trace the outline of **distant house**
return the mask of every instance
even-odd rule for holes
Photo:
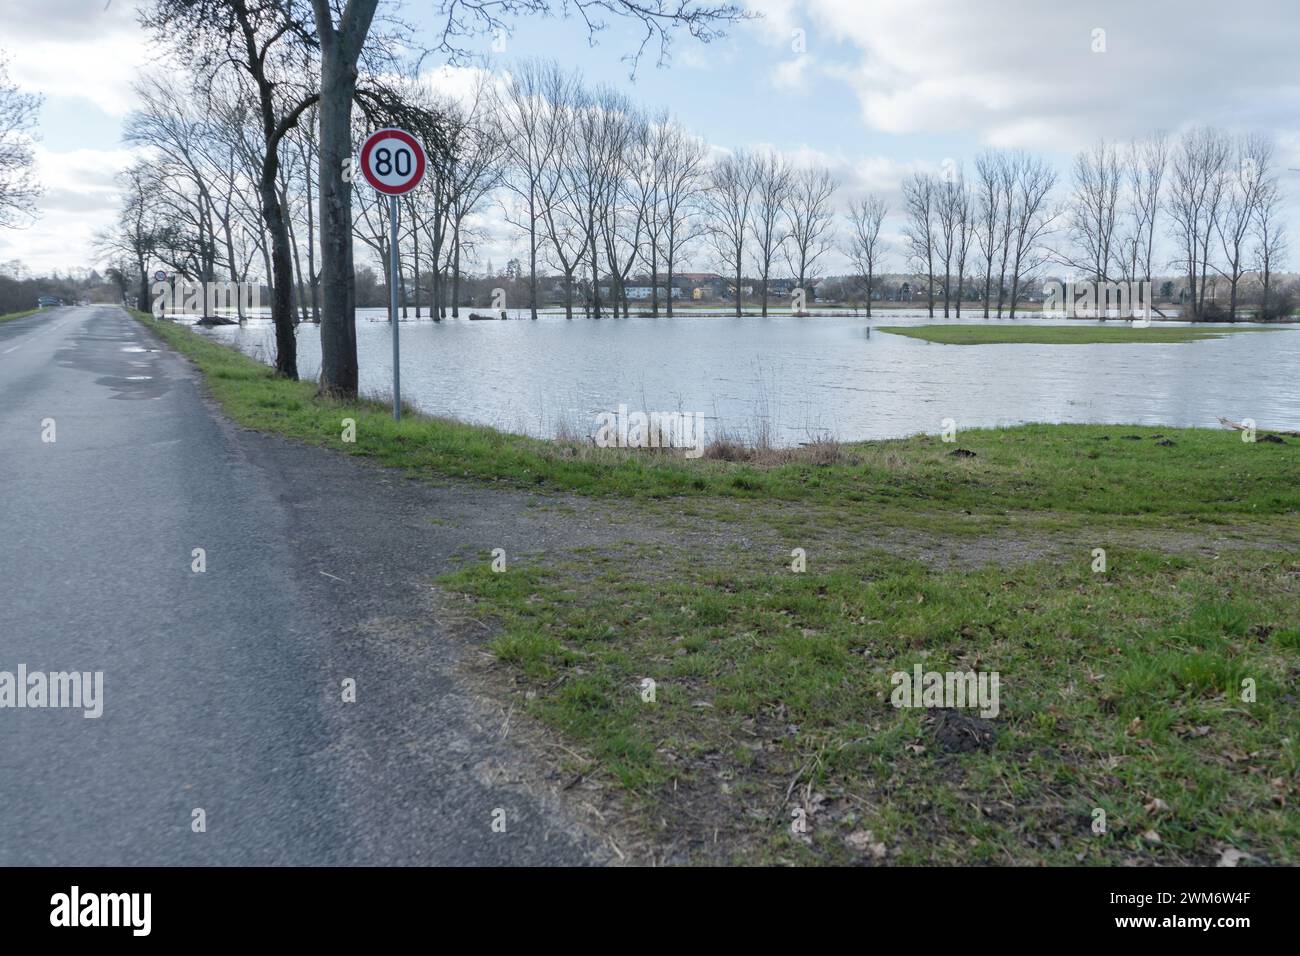
[[[629,301],[638,300],[652,300],[652,287],[648,285],[629,285],[624,287],[623,291]],[[600,290],[601,296],[607,299],[613,297],[613,290],[608,286],[602,286]],[[681,299],[684,295],[684,291],[680,288],[675,286],[672,290],[672,299]],[[668,299],[668,289],[661,285],[658,289],[659,299]]]
[[[681,291],[681,295],[697,301],[721,298],[730,294],[730,286],[725,278],[714,272],[689,272],[673,274],[673,287]]]

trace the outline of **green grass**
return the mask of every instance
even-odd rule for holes
[[[848,863],[865,856],[854,840],[886,847],[876,862],[907,864],[1213,863],[1227,846],[1248,852],[1257,863],[1300,863],[1300,816],[1293,809],[1300,769],[1300,718],[1292,697],[1300,656],[1300,561],[1297,554],[1251,553],[1189,558],[1141,550],[1111,550],[1107,574],[1093,574],[1088,549],[1066,561],[943,571],[867,550],[798,573],[780,565],[716,564],[689,558],[650,570],[637,553],[610,553],[490,572],[486,559],[444,579],[444,586],[473,596],[500,624],[490,648],[513,674],[521,705],[589,757],[583,769],[621,791],[644,828],[664,844],[696,846],[695,860]],[[999,672],[1000,714],[988,722],[994,742],[984,751],[952,752],[937,732],[939,711],[894,708],[890,674],[923,669]],[[809,832],[802,838],[789,830],[796,807],[808,812]],[[1090,830],[1097,807],[1108,817],[1104,835]],[[1245,679],[1255,681],[1255,701],[1242,700]],[[644,700],[645,679],[655,681],[655,701]]]
[[[1261,331],[1277,331],[1272,329],[1244,328],[1147,327],[1140,328],[1124,325],[1065,325],[997,324],[993,325],[957,325],[879,326],[875,330],[941,344],[959,345],[1000,344],[1123,344],[1178,343],[1217,338],[1232,332]]]
[[[313,385],[276,379],[267,368],[186,328],[140,319],[197,363],[227,414],[243,425],[365,456],[411,472],[633,500],[619,512],[669,532],[666,544],[599,543],[585,549],[512,560],[505,573],[491,573],[486,552],[439,583],[471,597],[474,619],[491,621],[489,683],[562,745],[564,768],[607,788],[631,827],[678,860],[988,864],[1212,863],[1231,846],[1257,863],[1300,864],[1300,720],[1293,695],[1300,659],[1300,441],[1244,443],[1235,431],[1137,426],[1037,426],[959,432],[957,446],[977,453],[963,458],[934,436],[844,446],[823,459],[738,463],[574,448],[414,414],[395,424],[382,403],[319,401]],[[1001,709],[986,748],[961,753],[940,730],[941,711],[891,707],[891,674],[918,663],[927,670],[998,671]],[[896,545],[923,539],[963,560],[918,562]],[[357,420],[356,444],[341,442],[342,418]],[[808,550],[807,572],[789,568],[794,547]],[[794,810],[807,813],[808,833],[789,830]],[[1092,571],[1094,547],[1107,549],[1107,571]],[[1106,833],[1091,832],[1098,808],[1107,814]],[[1254,681],[1255,700],[1241,699],[1244,680]],[[646,678],[655,681],[655,701],[643,699]]]
[[[23,318],[38,313],[41,309],[30,309],[28,310],[0,315],[0,323]]]

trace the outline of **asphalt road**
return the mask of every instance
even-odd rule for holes
[[[427,488],[342,456],[236,430],[216,412],[188,363],[164,348],[119,308],[64,308],[0,325],[0,671],[103,671],[103,716],[89,720],[76,710],[0,708],[0,865],[269,864],[576,864],[605,861],[604,847],[573,821],[456,672],[457,654],[429,609],[428,582],[462,550],[545,547],[548,529],[464,490]],[[192,571],[193,549],[206,550],[206,572]],[[356,680],[356,703],[341,700],[346,678]],[[204,810],[207,832],[193,832],[194,809]],[[46,419],[54,419],[55,442],[42,441]]]

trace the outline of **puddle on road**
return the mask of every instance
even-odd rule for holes
[[[154,349],[144,348],[136,346],[132,346],[128,347],[123,347],[120,351],[131,353],[146,353],[155,352],[158,350]]]
[[[136,400],[157,398],[169,391],[171,385],[165,381],[155,381],[153,376],[138,375],[126,376],[110,376],[96,378],[96,384],[108,387],[116,393],[110,397],[117,400]]]

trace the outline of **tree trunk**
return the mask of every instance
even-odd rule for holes
[[[308,278],[311,293],[312,319],[314,323],[319,324],[321,319],[319,298],[320,284],[320,277],[316,270],[315,255],[315,214],[312,181],[309,170],[309,160],[305,159],[308,167],[304,177],[306,184],[307,240]]]
[[[934,318],[934,284],[933,261],[932,255],[928,252],[927,255],[927,281],[928,303],[928,318]]]
[[[530,317],[534,320],[538,319],[537,302],[537,250],[536,227],[537,218],[532,187],[530,187],[529,204],[529,241],[530,261],[529,284],[529,297]]]
[[[276,168],[278,161],[275,150],[271,148],[264,159],[260,189],[264,218],[271,236],[272,299],[272,317],[275,329],[276,351],[275,371],[277,375],[292,379],[298,379],[296,357],[296,341],[292,310],[292,294],[293,280],[292,251],[283,209],[279,201],[276,185]]]
[[[136,305],[137,311],[152,313],[150,294],[150,287],[149,276],[146,270],[146,264],[144,256],[137,256],[137,265],[140,276],[140,285]]]
[[[671,242],[666,264],[666,302],[665,304],[666,314],[670,319],[673,315],[674,265],[673,258],[671,254]]]
[[[451,287],[451,317],[459,317],[460,279],[460,253],[461,249],[460,234],[460,221],[458,220],[454,223],[452,236],[453,248]]]
[[[419,245],[419,223],[415,213],[415,206],[412,202],[409,206],[412,226],[411,230],[413,249],[412,263],[415,315],[417,321],[421,316],[421,279]]]
[[[658,288],[657,285],[657,252],[652,241],[651,246],[651,283],[652,315],[657,317],[659,313]]]
[[[355,320],[355,284],[352,250],[351,184],[343,179],[344,164],[351,161],[351,109],[356,77],[355,70],[338,49],[337,42],[325,45],[322,58],[322,97],[320,111],[321,130],[319,168],[322,279],[321,354],[320,393],[344,398],[356,398],[358,383]]]
[[[592,266],[592,317],[597,319],[601,318],[598,272],[597,246],[594,231],[590,231],[590,250]]]
[[[344,179],[344,169],[351,169],[351,112],[357,77],[356,63],[379,0],[349,0],[336,30],[329,0],[312,0],[321,48],[320,146],[319,165],[323,308],[320,338],[322,353],[319,392],[349,400],[357,396],[358,374],[355,321],[355,279],[352,248],[351,182]]]
[[[308,321],[306,298],[304,291],[303,276],[299,251],[299,246],[293,224],[292,217],[286,217],[290,246],[292,250],[293,262],[298,301],[298,308],[302,321]],[[282,189],[280,194],[281,209],[288,210],[289,206],[286,191]],[[294,325],[299,324],[296,319]]]

